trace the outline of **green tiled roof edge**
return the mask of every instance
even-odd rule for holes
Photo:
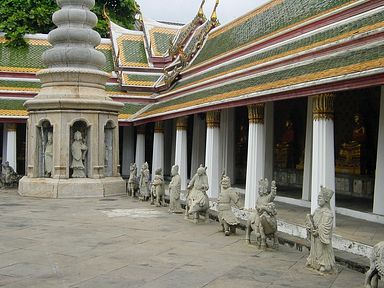
[[[150,107],[146,112],[153,111],[157,109],[182,103],[225,93],[263,84],[285,79],[289,79],[303,75],[328,70],[334,68],[338,68],[371,60],[382,58],[384,58],[384,45],[363,49],[356,51],[347,51],[339,55],[334,56],[308,64],[294,67],[280,71],[267,74],[240,81],[235,83],[230,83],[219,87],[197,92],[178,98],[156,104]]]
[[[144,105],[128,103],[124,103],[124,105],[120,111],[120,114],[127,114],[131,115],[134,114],[144,107],[146,106]]]
[[[26,100],[12,99],[8,99],[0,98],[0,110],[26,110],[26,109],[23,105]]]
[[[136,74],[128,74],[129,80],[132,81],[142,81],[155,82],[159,79],[161,75],[154,75]]]
[[[154,32],[155,44],[158,52],[165,54],[168,50],[170,45],[170,41],[176,36],[174,35],[175,34]]]
[[[202,71],[199,74],[179,83],[173,88],[175,89],[180,88],[185,86],[196,81],[203,80],[207,78],[232,69],[254,62],[258,61],[284,53],[298,48],[307,46],[336,36],[341,34],[367,26],[381,22],[384,22],[384,10],[375,14],[356,21],[339,26],[331,28],[327,30],[301,39],[296,41],[259,54],[240,60],[222,67],[216,68],[206,72]]]
[[[334,0],[330,1],[316,0],[286,0],[258,14],[244,22],[222,33],[215,37],[208,40],[192,65],[196,65],[205,61],[222,53],[230,51],[238,47],[249,43],[257,39],[268,35],[280,29],[297,23],[321,13],[335,8],[339,6],[354,1],[352,0]]]
[[[24,88],[33,88],[40,89],[41,87],[41,86],[40,82],[22,81],[9,80],[5,80],[0,78],[0,87],[5,87]]]

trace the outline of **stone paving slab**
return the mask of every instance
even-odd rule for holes
[[[14,190],[0,191],[0,286],[9,288],[14,287],[93,287],[184,287],[321,287],[362,287],[364,279],[363,274],[341,267],[338,275],[323,276],[304,267],[307,254],[286,246],[281,246],[279,251],[259,251],[255,246],[245,244],[244,231],[238,230],[237,234],[226,237],[218,231],[217,222],[196,225],[183,219],[183,215],[167,214],[167,208],[157,208],[127,197],[119,197],[100,199],[44,199],[22,198]]]

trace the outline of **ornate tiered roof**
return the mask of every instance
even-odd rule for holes
[[[336,91],[384,84],[384,7],[380,1],[370,0],[337,0],[331,1],[309,0],[274,0],[219,28],[214,11],[210,19],[206,19],[201,8],[192,21],[182,26],[161,23],[141,16],[141,31],[128,30],[111,22],[111,39],[104,39],[97,49],[105,54],[108,62],[103,71],[110,72],[112,77],[106,86],[107,93],[114,99],[125,103],[120,115],[120,121],[139,123],[233,106],[311,95],[324,92]],[[20,103],[38,93],[40,85],[33,73],[44,67],[41,60],[42,53],[50,47],[44,34],[26,36],[28,47],[20,49],[11,48],[5,45],[5,38],[0,35],[0,96],[4,97],[0,101],[9,104],[0,104],[0,113],[3,118],[14,116],[25,117],[26,113]],[[13,102],[18,109],[11,109]]]

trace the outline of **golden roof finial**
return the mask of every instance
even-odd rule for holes
[[[108,15],[106,6],[108,3],[108,2],[107,0],[103,6],[103,9],[102,14],[105,20],[108,20],[106,21],[110,22],[110,19]]]
[[[203,0],[201,4],[198,12],[198,16],[201,18],[204,17],[203,7],[205,3],[206,0]]]
[[[219,0],[216,0],[216,1],[211,17],[211,21],[216,22],[217,20],[217,15],[216,10],[219,4]]]

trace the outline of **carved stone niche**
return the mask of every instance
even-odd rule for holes
[[[37,142],[36,145],[37,153],[34,155],[38,155],[38,159],[36,159],[38,163],[38,178],[48,178],[52,177],[53,167],[53,127],[49,120],[43,119],[37,126],[38,137],[36,137]]]
[[[69,157],[69,172],[70,178],[87,178],[89,174],[89,170],[90,168],[88,164],[91,163],[90,154],[88,151],[90,148],[91,141],[88,141],[90,128],[85,121],[79,120],[74,122],[70,129],[70,134]]]
[[[104,127],[104,148],[105,146],[104,155],[104,173],[105,177],[113,177],[114,157],[114,152],[115,152],[113,148],[115,143],[114,142],[116,127],[115,123],[112,121],[108,121]]]

